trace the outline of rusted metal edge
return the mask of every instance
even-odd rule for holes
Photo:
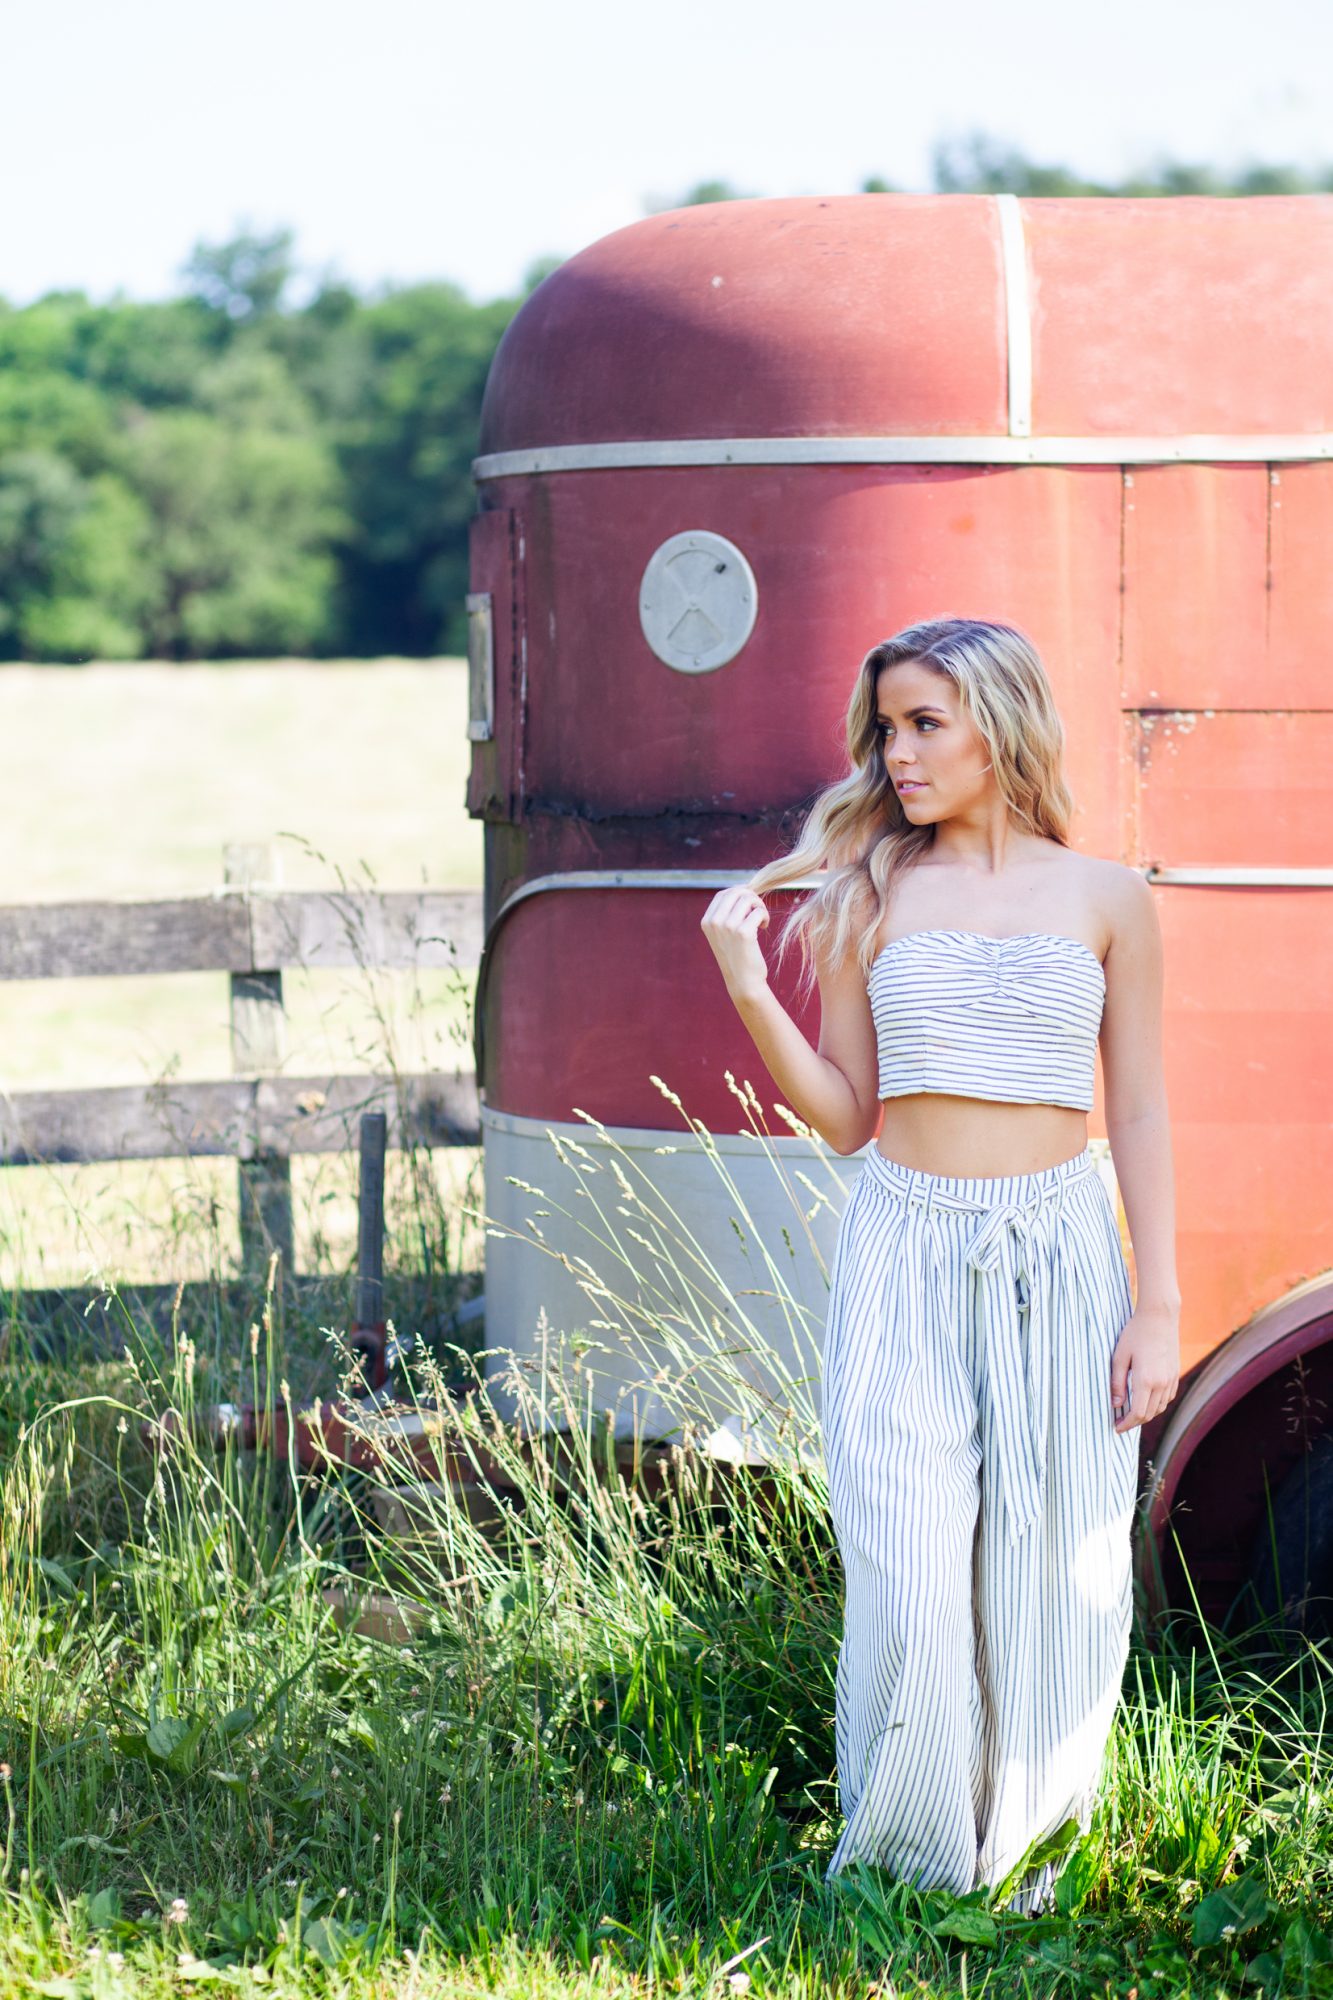
[[[1206,1436],[1245,1396],[1297,1358],[1325,1344],[1333,1331],[1333,1273],[1325,1272],[1307,1280],[1261,1310],[1213,1349],[1188,1385],[1166,1423],[1153,1454],[1151,1476],[1137,1506],[1146,1536],[1159,1550],[1184,1471]],[[1141,1577],[1154,1619],[1164,1611],[1158,1578],[1143,1568]]]

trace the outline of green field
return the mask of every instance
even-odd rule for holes
[[[467,816],[467,663],[451,660],[312,663],[289,661],[183,666],[0,667],[0,726],[8,772],[5,838],[0,844],[0,902],[152,897],[209,892],[221,882],[223,844],[240,839],[273,842],[284,887],[481,887],[482,827]],[[235,1244],[235,1171],[225,1162],[203,1160],[15,1170],[0,1175],[0,1284],[70,1283],[105,1265],[129,1281],[202,1276],[199,1236],[182,1221],[218,1203],[225,1249]],[[9,1092],[229,1075],[227,978],[198,973],[150,979],[44,981],[0,986],[0,1086]],[[354,972],[289,973],[284,980],[290,1073],[471,1067],[469,1006],[449,973],[368,976]],[[347,1258],[354,1231],[350,1162],[330,1157],[293,1163],[298,1270],[318,1257]],[[435,1156],[445,1186],[469,1161]]]

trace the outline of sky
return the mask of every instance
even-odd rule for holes
[[[649,8],[629,0],[359,0],[42,0],[0,0],[4,116],[0,121],[0,297],[21,306],[51,289],[79,288],[95,299],[170,297],[193,244],[290,226],[304,291],[332,276],[368,292],[384,284],[447,277],[478,302],[515,291],[534,259],[571,252],[716,178],[750,194],[853,193],[869,175],[924,190],[934,142],[979,128],[1035,157],[1111,178],[1162,155],[1226,166],[1255,158],[1311,166],[1333,159],[1333,4],[1324,0],[1117,0],[1114,7],[1060,0],[682,0]]]

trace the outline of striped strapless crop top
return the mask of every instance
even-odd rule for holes
[[[1049,1102],[1084,1110],[1092,1109],[1095,1055],[1106,993],[1103,965],[1089,946],[1065,935],[1037,933],[995,937],[963,930],[922,930],[889,941],[871,963],[867,984],[877,1041],[880,1099],[925,1091],[1018,1102]]]

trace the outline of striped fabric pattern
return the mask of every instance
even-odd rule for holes
[[[1096,1049],[1105,999],[1105,975],[1096,954],[1084,943],[1061,934],[1037,933],[995,937],[971,931],[942,929],[906,933],[885,945],[872,963],[867,983],[878,1046],[880,1099],[923,1091],[1020,1102],[1052,1102],[1083,1110],[1092,1109]]]
[[[836,1674],[836,1748],[844,1826],[826,1872],[862,1858],[921,1888],[996,1887],[1032,1847],[1072,1816],[1087,1831],[1127,1655],[1132,1601],[1130,1533],[1138,1480],[1139,1429],[1114,1431],[1109,1357],[1133,1306],[1116,1216],[1090,1149],[1044,1170],[1002,1177],[938,1176],[891,1161],[871,1145],[842,1214],[834,1253],[824,1355],[821,1420],[831,1508],[845,1575],[845,1621]],[[1006,1902],[1014,1912],[1048,1907],[1058,1862],[1027,1869]]]

